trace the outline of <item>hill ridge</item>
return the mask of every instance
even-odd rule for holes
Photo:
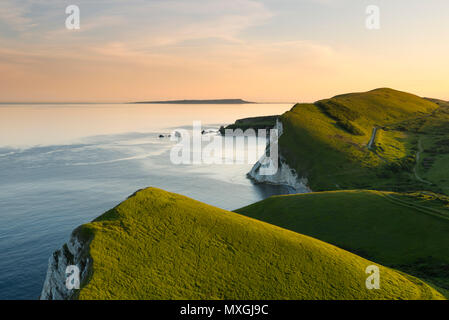
[[[374,263],[319,240],[235,213],[216,208],[185,197],[154,188],[148,188],[139,192],[113,209],[83,227],[81,233],[93,235],[89,250],[93,263],[93,274],[88,284],[82,287],[79,295],[79,299],[414,299],[443,298],[420,280],[379,265],[383,282],[380,290],[366,290],[365,283],[367,276],[364,269]]]

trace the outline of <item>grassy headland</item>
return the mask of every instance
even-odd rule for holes
[[[281,152],[289,165],[301,176],[308,178],[311,189],[315,191],[350,189],[369,189],[399,191],[408,191],[429,190],[442,193],[448,191],[449,181],[447,174],[440,178],[437,174],[444,170],[446,157],[445,141],[441,138],[447,133],[449,121],[448,113],[449,107],[443,103],[439,104],[408,93],[383,88],[361,93],[345,94],[311,104],[298,104],[280,117],[284,127],[284,133],[280,140]],[[422,139],[423,149],[435,142],[442,146],[434,162],[426,161],[427,165],[435,164],[433,168],[428,168],[428,182],[415,175],[416,162],[421,166],[426,153],[421,158],[417,157],[420,148],[419,143]],[[377,131],[372,149],[367,147],[375,127]]]
[[[374,263],[346,251],[312,238],[231,212],[216,208],[185,197],[152,188],[138,192],[116,207],[82,228],[81,232],[93,237],[90,246],[90,254],[93,259],[93,273],[89,283],[80,290],[80,299],[438,299],[443,298],[439,293],[418,279],[380,265],[381,285],[380,290],[368,290],[365,285],[366,277],[365,268]]]

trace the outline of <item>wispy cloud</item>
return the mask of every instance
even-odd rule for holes
[[[238,34],[245,29],[268,21],[273,14],[261,3],[253,0],[185,0],[181,1],[165,0],[146,1],[140,0],[119,1],[115,0],[108,1],[102,0],[78,0],[77,3],[81,11],[81,40],[91,39],[98,41],[125,41],[151,38],[151,42],[155,45],[168,45],[190,40],[216,38],[228,41],[239,41]],[[64,37],[70,37],[70,31],[64,29],[65,12],[63,3],[52,0],[45,0],[34,3],[29,0],[3,0],[0,4],[0,21],[6,24],[15,31],[31,37],[36,41],[40,39],[52,39],[56,41]]]
[[[5,1],[0,2],[0,21],[6,25],[13,30],[16,31],[22,32],[33,26],[32,18],[31,20],[27,15],[29,9],[28,5],[24,4],[18,4],[8,0],[3,0]]]
[[[59,101],[74,96],[83,98],[108,96],[138,98],[182,97],[183,93],[198,93],[198,95],[236,96],[243,92],[252,92],[252,99],[268,95],[287,99],[295,96],[296,92],[306,90],[319,97],[330,95],[334,87],[341,88],[332,93],[347,90],[343,83],[351,90],[367,89],[371,86],[394,86],[413,81],[415,72],[422,79],[434,79],[426,82],[426,86],[449,90],[446,79],[448,46],[441,39],[447,39],[448,21],[444,14],[449,8],[448,0],[432,0],[437,4],[433,12],[423,10],[421,0],[383,1],[384,28],[378,32],[366,32],[363,22],[365,13],[361,1],[351,0],[125,0],[0,0],[0,74],[8,76],[0,78],[0,99],[19,97],[25,92],[32,97],[41,97],[46,100],[57,91]],[[81,11],[81,30],[73,31],[65,29],[65,6],[77,3]],[[408,15],[403,17],[404,7],[408,8]]]

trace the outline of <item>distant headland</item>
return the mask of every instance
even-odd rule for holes
[[[156,101],[151,101],[133,102],[131,103],[142,104],[253,104],[256,102],[251,102],[240,99],[214,99],[212,100],[178,100]]]

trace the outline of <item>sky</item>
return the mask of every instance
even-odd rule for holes
[[[365,91],[380,87],[389,87],[425,96],[449,100],[449,0],[175,0],[0,0],[0,102],[118,102],[147,100],[237,98],[255,101],[290,102],[309,102],[347,92]],[[66,8],[70,5],[77,5],[80,10],[80,30],[66,29]],[[380,29],[373,30],[366,28],[366,7],[374,4],[380,8]]]

